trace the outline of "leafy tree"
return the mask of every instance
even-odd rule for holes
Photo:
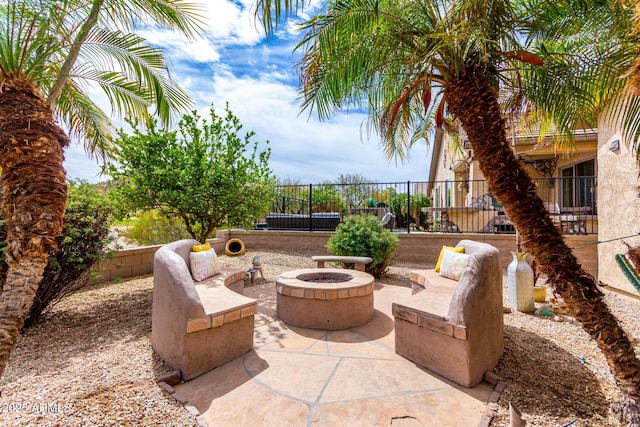
[[[521,93],[521,70],[544,66],[541,58],[526,49],[552,39],[544,48],[554,50],[553,41],[569,33],[569,41],[585,27],[591,26],[590,37],[604,42],[600,57],[590,57],[595,62],[605,62],[610,52],[618,55],[623,44],[617,36],[600,38],[601,30],[629,22],[631,11],[628,3],[615,1],[522,1],[430,0],[408,1],[348,0],[330,2],[325,10],[304,25],[304,55],[300,65],[303,107],[316,109],[322,118],[343,107],[368,107],[372,127],[382,136],[387,154],[401,157],[435,125],[442,127],[446,113],[453,115],[465,130],[477,160],[491,191],[519,231],[523,244],[535,258],[541,271],[551,278],[555,290],[566,302],[571,315],[577,319],[602,350],[621,389],[636,405],[640,404],[640,361],[635,355],[632,343],[604,302],[593,277],[584,271],[549,217],[532,181],[511,150],[506,134],[506,122],[499,101],[499,85]],[[259,0],[257,11],[268,31],[272,31],[272,21],[299,2]],[[600,89],[600,95],[616,91],[617,84],[610,78]],[[549,90],[546,99],[551,112],[555,92]],[[598,96],[592,99],[595,103],[612,99]],[[582,93],[581,102],[593,94]],[[573,131],[570,126],[562,126],[560,130]]]
[[[341,187],[343,199],[347,205],[348,208],[355,208],[364,207],[368,200],[372,195],[375,186],[373,185],[374,181],[367,178],[360,174],[348,174],[339,174],[336,183]]]
[[[131,211],[157,209],[163,216],[180,218],[193,238],[203,242],[222,224],[226,222],[235,226],[252,227],[258,215],[270,207],[272,190],[275,180],[268,166],[270,149],[258,152],[258,142],[251,142],[254,132],[246,133],[243,138],[240,134],[242,126],[227,106],[224,117],[218,116],[211,106],[209,120],[202,119],[195,111],[183,117],[179,124],[179,130],[170,132],[156,128],[156,120],[151,120],[148,130],[144,132],[135,127],[132,136],[120,131],[118,162],[108,169],[116,184],[115,193]]]
[[[383,189],[378,186],[373,190],[372,194],[372,198],[379,202],[383,202],[389,205],[389,201],[396,193],[396,189],[393,187],[388,187]]]
[[[67,194],[66,176],[63,167],[63,153],[70,140],[58,123],[62,121],[72,136],[84,141],[87,151],[104,158],[110,153],[112,138],[111,122],[89,94],[101,89],[110,101],[115,114],[125,113],[140,121],[148,119],[148,106],[154,106],[162,121],[168,124],[174,112],[189,105],[189,98],[170,78],[161,51],[145,44],[145,40],[131,32],[143,22],[175,29],[189,36],[194,34],[198,27],[194,6],[182,0],[93,0],[88,2],[36,0],[14,0],[0,2],[0,144],[0,163],[4,212],[7,230],[7,277],[0,298],[0,377],[32,303],[49,257],[57,248],[57,237],[62,230]]]

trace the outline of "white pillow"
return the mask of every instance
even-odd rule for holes
[[[190,253],[190,264],[192,277],[196,281],[201,281],[209,277],[219,273],[219,269],[217,260],[217,256],[213,248],[210,250]]]
[[[443,277],[446,277],[454,280],[459,281],[467,261],[470,255],[469,254],[459,253],[449,250],[445,250],[443,254],[442,263],[439,274]]]

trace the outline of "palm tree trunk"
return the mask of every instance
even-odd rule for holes
[[[3,194],[2,203],[7,233],[6,259],[8,266],[7,276],[0,295],[0,377],[3,372],[19,333],[28,314],[49,256],[57,250],[57,237],[62,229],[67,193],[66,175],[63,166],[63,150],[70,142],[60,127],[55,124],[50,108],[32,82],[23,78],[5,77],[0,83],[0,163]]]
[[[629,338],[605,303],[593,277],[584,271],[569,247],[565,243],[560,233],[554,226],[532,181],[515,156],[507,140],[505,123],[501,115],[496,90],[486,79],[480,78],[472,80],[472,76],[483,74],[470,71],[455,79],[448,85],[446,97],[450,110],[461,122],[473,147],[474,154],[493,194],[502,205],[521,236],[522,243],[535,259],[541,271],[548,276],[556,294],[566,302],[570,315],[576,318],[595,341],[604,354],[621,390],[638,405],[640,405],[640,361],[636,356]]]

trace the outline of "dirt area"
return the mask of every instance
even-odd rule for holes
[[[22,335],[0,383],[0,426],[47,426],[92,425],[137,426],[142,425],[187,426],[196,425],[196,419],[156,384],[155,378],[171,369],[153,353],[150,342],[151,330],[152,278],[148,276],[119,282],[88,286],[61,302],[44,316],[44,320]],[[505,353],[495,372],[506,385],[491,426],[509,426],[508,405],[510,401],[520,409],[529,426],[562,426],[576,420],[573,426],[619,426],[610,408],[621,398],[602,354],[578,324],[568,317],[555,319],[514,312],[505,314]],[[255,255],[261,256],[266,282],[273,283],[277,275],[288,270],[315,266],[309,257],[302,255],[285,255],[267,252],[249,252],[237,257],[219,256],[220,264],[247,269]],[[639,300],[607,292],[606,302],[632,337],[640,337]],[[408,286],[410,266],[396,266],[382,279],[383,283]],[[636,339],[636,351],[640,354],[640,342]],[[257,284],[266,283],[258,278]]]

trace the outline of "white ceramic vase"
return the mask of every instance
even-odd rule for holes
[[[509,305],[512,309],[526,313],[530,313],[535,310],[534,297],[534,284],[533,279],[534,275],[531,266],[527,263],[526,258],[527,254],[522,252],[512,252],[513,260],[509,265],[507,269],[508,289],[508,297]]]

